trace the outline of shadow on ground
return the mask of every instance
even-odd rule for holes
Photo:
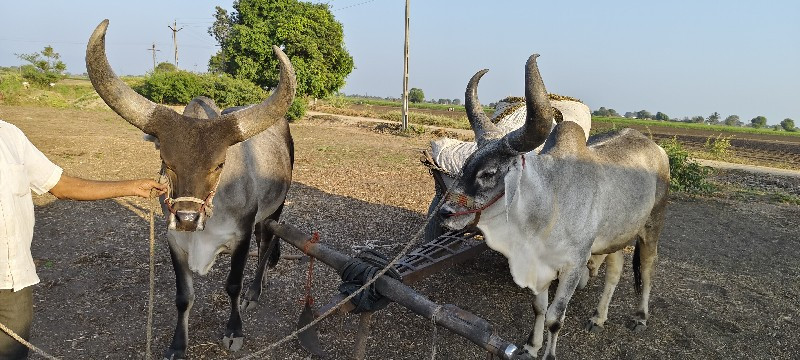
[[[651,359],[660,358],[721,359],[741,358],[790,359],[800,351],[800,315],[800,231],[796,225],[800,208],[782,205],[741,203],[710,199],[680,199],[670,202],[656,273],[649,326],[645,333],[631,333],[623,326],[636,306],[629,257],[603,332],[591,335],[581,329],[591,314],[602,289],[602,279],[594,279],[586,289],[577,292],[568,310],[558,352],[562,359]],[[148,223],[115,201],[81,202],[58,201],[36,208],[37,221],[33,250],[42,282],[35,289],[35,313],[33,343],[63,359],[138,359],[144,356],[148,282]],[[208,276],[196,279],[197,298],[190,319],[190,356],[194,359],[234,359],[261,349],[292,331],[300,310],[306,265],[285,259],[268,275],[269,289],[262,298],[261,307],[245,315],[246,348],[237,354],[226,353],[219,345],[228,310],[228,300],[222,288],[230,261],[223,255]],[[323,242],[352,255],[356,246],[371,242],[389,255],[399,250],[422,226],[424,215],[412,211],[329,194],[296,182],[290,191],[283,220],[307,231],[319,231]],[[492,322],[498,335],[522,343],[532,324],[532,294],[513,285],[503,256],[488,251],[473,260],[432,276],[414,286],[435,302],[455,304]],[[430,322],[392,304],[374,317],[374,332],[367,352],[370,359],[423,359],[435,351],[440,359],[485,359],[485,353],[467,341],[440,329],[435,332]],[[163,220],[157,224],[157,270],[153,353],[159,357],[171,338],[174,322],[174,278],[166,245]],[[321,323],[322,342],[335,360],[350,357],[357,320],[356,316],[336,316]],[[334,292],[339,280],[334,272],[318,264],[315,271],[314,294],[318,302],[325,302]],[[288,359],[307,358],[294,341],[261,358]],[[255,261],[250,258],[245,282],[251,280]],[[286,244],[284,253],[299,253]]]

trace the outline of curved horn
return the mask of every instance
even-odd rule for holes
[[[536,62],[537,54],[533,54],[529,58],[526,64],[525,76],[526,120],[525,124],[520,128],[510,133],[506,136],[507,142],[512,149],[519,152],[528,152],[533,150],[540,145],[545,142],[552,128],[553,110]]]
[[[115,75],[108,62],[105,49],[105,34],[110,20],[106,19],[97,26],[89,40],[86,52],[86,64],[89,77],[96,91],[109,107],[126,120],[147,134],[155,135],[154,117],[153,113],[156,109],[173,111],[150,101],[134,91]]]
[[[475,138],[479,145],[489,138],[487,135],[493,133],[497,133],[498,130],[485,113],[478,99],[477,92],[477,87],[481,78],[489,69],[483,69],[475,74],[470,80],[465,91],[465,109],[471,126],[475,134]]]
[[[278,85],[274,92],[265,100],[261,103],[238,111],[226,114],[221,116],[219,120],[234,122],[240,131],[237,141],[243,141],[263,131],[271,126],[277,121],[283,118],[291,105],[295,95],[296,87],[296,79],[294,70],[288,58],[277,46],[273,46],[273,51],[278,59],[280,67],[280,76]]]

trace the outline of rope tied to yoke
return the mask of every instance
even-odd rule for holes
[[[305,245],[303,249],[303,253],[310,257],[307,273],[305,289],[305,297],[303,301],[306,305],[311,306],[314,304],[314,300],[311,294],[313,283],[313,270],[315,259],[314,257],[309,255],[309,247],[313,244],[318,243],[320,238],[319,233],[315,231],[312,234],[311,238]]]
[[[372,249],[365,249],[360,252],[353,258],[346,263],[341,272],[340,276],[343,282],[339,286],[339,290],[342,295],[349,296],[355,292],[389,264],[389,259],[384,255]],[[351,312],[356,313],[377,311],[386,307],[391,301],[379,293],[376,288],[374,281],[369,287],[355,296],[350,301],[355,307]],[[401,275],[393,266],[385,273],[390,277],[402,281]]]

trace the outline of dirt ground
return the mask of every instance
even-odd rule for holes
[[[673,196],[669,205],[651,301],[651,316],[646,332],[632,334],[624,325],[637,304],[629,261],[611,306],[604,331],[592,335],[582,330],[601,293],[602,279],[595,279],[572,298],[557,352],[562,359],[797,359],[800,348],[800,236],[800,206],[780,204],[757,197],[742,198],[723,196],[700,198]],[[35,314],[32,343],[63,359],[141,359],[145,351],[148,280],[148,224],[143,217],[150,203],[136,199],[90,202],[55,201],[50,195],[36,197],[36,223],[33,252],[42,282],[35,288]],[[398,136],[334,123],[305,121],[292,125],[297,160],[283,220],[307,231],[320,231],[322,242],[353,255],[355,247],[369,243],[392,255],[401,248],[422,225],[434,184],[417,158],[430,138]],[[16,124],[55,162],[71,174],[100,180],[153,176],[158,169],[158,155],[151,144],[141,141],[141,133],[110,112],[0,106],[0,119]],[[190,355],[194,359],[236,359],[261,349],[293,331],[300,309],[307,264],[285,259],[268,275],[269,286],[258,309],[245,314],[245,349],[232,355],[219,346],[228,311],[228,300],[222,288],[229,262],[224,255],[208,276],[195,278],[196,300],[190,318]],[[441,304],[455,304],[490,321],[498,335],[521,344],[532,327],[532,295],[512,283],[504,256],[487,251],[479,257],[415,284],[420,293]],[[485,353],[469,342],[442,329],[435,330],[430,322],[395,304],[376,314],[367,357],[371,359],[424,359],[435,351],[439,359],[485,359]],[[159,357],[170,341],[175,322],[174,279],[165,240],[163,220],[157,224],[154,354]],[[358,317],[338,315],[321,323],[322,341],[333,359],[349,358]],[[340,281],[334,272],[318,264],[315,271],[314,294],[318,302],[326,302]],[[308,358],[293,341],[260,358],[301,359]],[[255,261],[250,261],[245,280],[251,280]],[[300,253],[284,244],[284,254]]]

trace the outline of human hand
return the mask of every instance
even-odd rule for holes
[[[157,182],[151,179],[138,179],[136,180],[132,180],[132,185],[131,187],[132,195],[134,195],[147,198],[159,196],[165,193],[168,185]]]

